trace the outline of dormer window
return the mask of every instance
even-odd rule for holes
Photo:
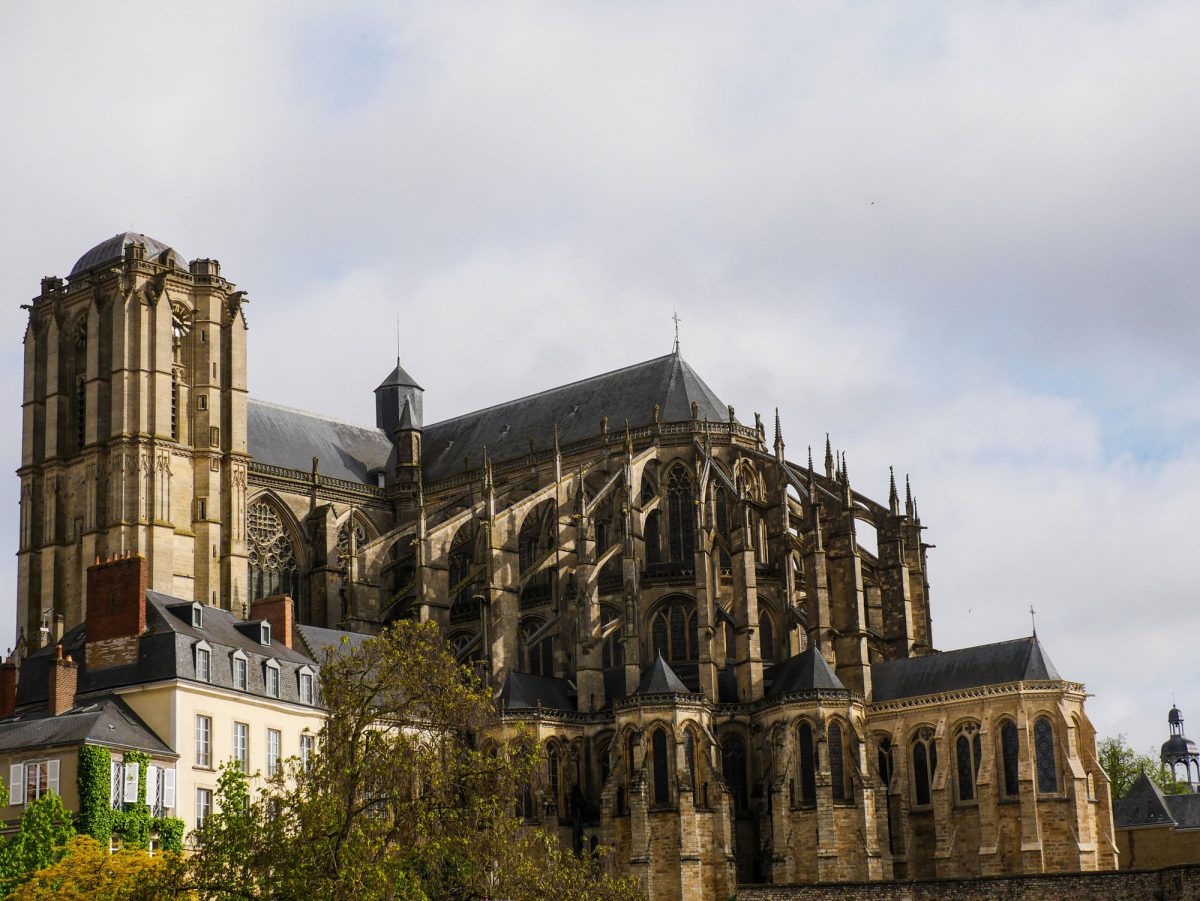
[[[232,659],[232,667],[233,685],[235,689],[245,691],[247,687],[248,661],[246,654],[240,650],[234,652]]]
[[[199,629],[203,629],[203,606],[199,603],[193,603],[191,610],[191,623],[193,628]]]
[[[211,657],[212,653],[211,646],[205,641],[201,641],[195,645],[195,667],[196,677],[199,681],[206,682],[211,682]]]
[[[270,646],[271,642],[271,627],[269,622],[264,621],[261,624],[260,643],[265,646]]]
[[[298,671],[298,683],[300,702],[311,706],[314,702],[314,691],[315,679],[313,671],[309,667],[305,666]]]
[[[280,689],[280,675],[278,663],[272,660],[266,662],[264,669],[264,674],[266,694],[271,697],[278,698]]]

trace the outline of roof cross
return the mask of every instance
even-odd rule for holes
[[[674,344],[673,353],[679,353],[679,324],[681,320],[676,310],[673,311],[672,319],[674,323]]]
[[[1036,637],[1036,612],[1032,604],[1029,609],[1029,612],[1031,616],[1032,630],[1033,637]]]

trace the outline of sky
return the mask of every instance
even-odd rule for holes
[[[1089,713],[1102,735],[1125,733],[1140,751],[1163,742],[1172,695],[1200,733],[1200,660],[1187,637],[1200,635],[1191,523],[1200,505],[1199,164],[1200,5],[1193,2],[783,3],[630,2],[386,3],[53,3],[0,4],[0,335],[0,456],[18,468],[24,310],[44,275],[65,275],[86,249],[127,228],[153,235],[188,258],[213,257],[247,295],[252,396],[372,424],[374,387],[394,366],[397,316],[403,364],[424,386],[428,422],[669,352],[678,310],[682,354],[745,423],[779,408],[789,455],[799,462],[830,433],[858,490],[885,500],[889,466],[910,474],[927,533],[935,642],[942,650],[1030,634],[1032,605],[1039,637],[1063,677],[1087,683]],[[0,646],[13,643],[19,481],[0,478],[0,587]]]

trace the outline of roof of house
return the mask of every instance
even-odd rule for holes
[[[877,702],[902,698],[936,694],[960,689],[1022,681],[1060,681],[1061,678],[1035,636],[933,654],[878,663],[871,666],[872,700]]]
[[[423,475],[428,482],[481,466],[484,446],[493,462],[501,462],[529,453],[530,440],[539,450],[552,447],[556,425],[562,445],[598,435],[603,416],[615,432],[627,421],[634,426],[652,423],[656,403],[663,422],[691,420],[693,401],[701,418],[726,422],[729,410],[677,352],[423,427]],[[371,471],[388,469],[395,463],[391,438],[378,428],[356,425],[332,418],[252,399],[247,406],[249,451],[257,462],[308,472],[316,456],[320,475],[368,483]],[[413,379],[399,368],[385,382]]]
[[[59,716],[51,716],[47,707],[43,706],[22,712],[0,721],[0,752],[33,750],[70,745],[90,744],[122,749],[143,751],[160,756],[177,756],[122,700],[112,695],[89,698]]]
[[[800,654],[783,661],[770,668],[764,675],[764,680],[768,685],[766,693],[767,697],[776,697],[783,694],[815,690],[845,690],[845,686],[838,678],[833,670],[813,645]]]

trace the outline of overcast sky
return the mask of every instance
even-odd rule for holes
[[[130,227],[173,245],[187,258],[213,257],[249,296],[251,394],[370,424],[374,387],[394,364],[395,316],[401,316],[403,364],[425,385],[427,422],[669,352],[677,308],[684,355],[744,422],[779,407],[792,459],[832,432],[856,488],[885,500],[888,464],[911,474],[928,534],[935,642],[942,650],[1029,634],[1032,604],[1039,634],[1059,671],[1096,694],[1087,707],[1102,734],[1125,732],[1143,750],[1164,740],[1172,691],[1200,737],[1200,668],[1194,520],[1200,507],[1200,362],[1197,358],[1200,210],[1200,3],[728,3],[362,4],[11,3],[0,6],[0,318],[0,396],[7,398],[0,454],[18,468],[23,310],[45,274],[64,275],[87,248]],[[11,645],[16,572],[12,556],[0,561],[0,645]],[[0,481],[0,546],[17,549],[17,479]]]

